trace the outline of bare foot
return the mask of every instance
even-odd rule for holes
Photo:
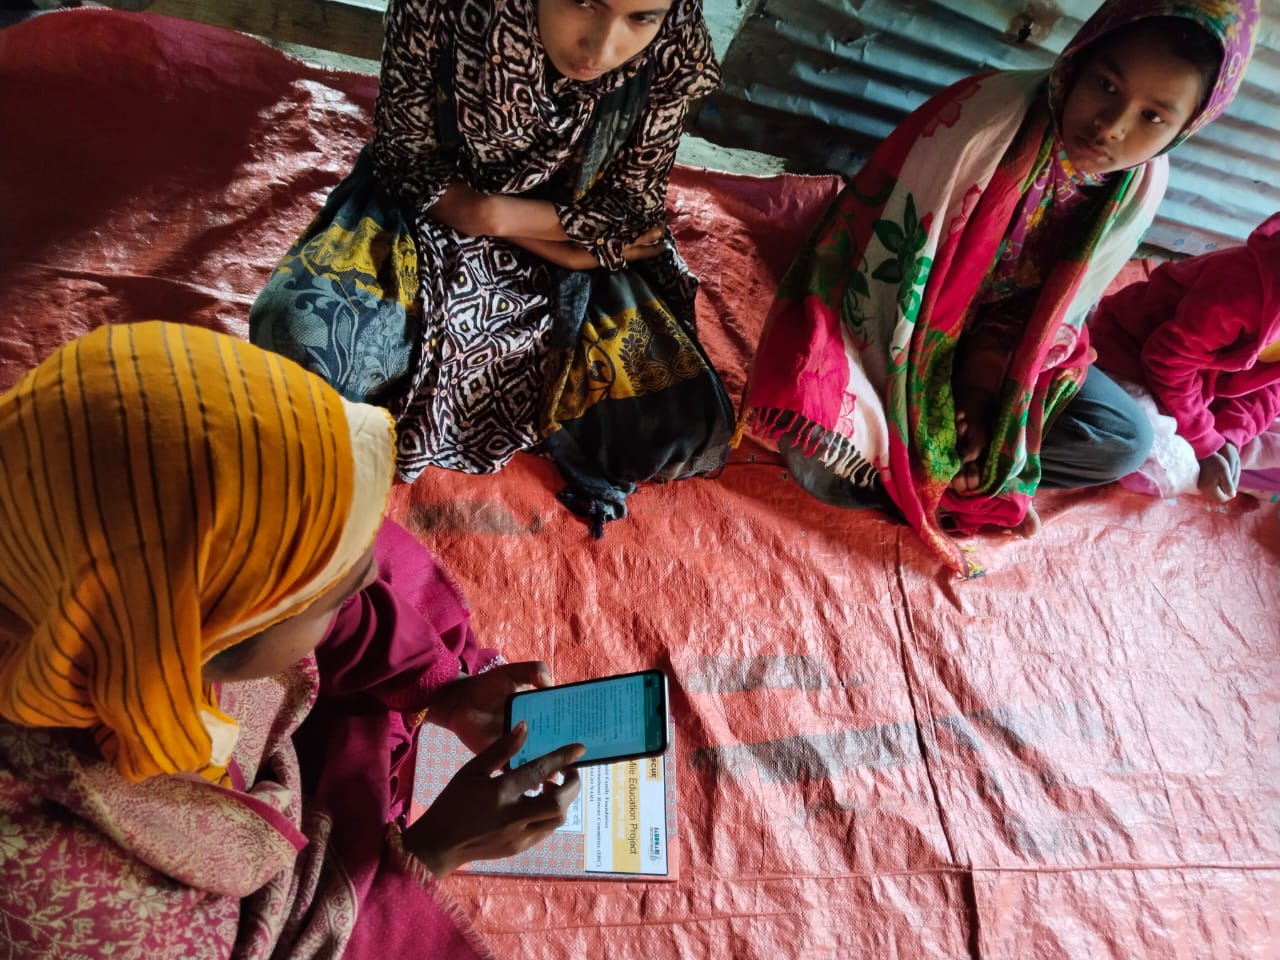
[[[1028,504],[1027,510],[1022,522],[1015,527],[1013,532],[1019,536],[1025,538],[1029,538],[1038,534],[1042,527],[1042,523],[1036,510],[1033,504]]]
[[[963,464],[951,482],[951,488],[960,493],[974,492],[981,486],[984,460],[989,439],[987,426],[989,414],[989,395],[972,395],[965,397],[956,392],[956,451]]]

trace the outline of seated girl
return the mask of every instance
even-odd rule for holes
[[[393,426],[384,410],[347,402],[318,378],[249,344],[194,327],[150,323],[105,327],[59,350],[0,399],[0,902],[5,944],[14,956],[194,958],[489,956],[436,881],[468,859],[510,856],[559,826],[579,784],[572,769],[535,798],[524,796],[579,755],[573,746],[491,779],[525,739],[522,729],[501,737],[504,698],[520,686],[550,682],[543,663],[492,666],[498,655],[478,646],[456,585],[406,532],[382,520],[395,456]],[[424,712],[479,751],[420,819],[406,827],[416,725]]]
[[[688,476],[720,464],[732,426],[732,407],[694,332],[694,280],[664,224],[667,184],[688,103],[714,88],[719,72],[697,0],[390,0],[373,140],[316,219],[281,262],[250,313],[251,340],[320,374],[349,399],[388,405],[398,421],[398,475],[412,481],[428,464],[477,474],[497,471],[517,452],[543,442],[569,483],[564,502],[599,525],[625,514],[625,498],[639,480]]]
[[[1253,474],[1244,483],[1259,490],[1266,471],[1280,469],[1280,450],[1265,441],[1280,415],[1280,214],[1275,214],[1254,230],[1245,244],[1158,266],[1147,280],[1129,286],[1103,300],[1089,324],[1099,367],[1149,392],[1160,414],[1173,418],[1177,436],[1190,446],[1185,459],[1197,461],[1192,480],[1206,496],[1221,503],[1234,498],[1242,481],[1242,469]],[[1182,446],[1170,445],[1156,462],[1145,463],[1141,471],[1166,493],[1181,492],[1177,483],[1165,486],[1176,473]]]
[[[1030,500],[1040,485],[1066,487],[1109,482],[1133,470],[1145,458],[1151,435],[1141,412],[1122,390],[1090,365],[1084,317],[1132,252],[1151,222],[1168,180],[1165,153],[1222,112],[1239,87],[1257,25],[1256,0],[1106,1],[1084,25],[1049,72],[992,72],[962,80],[915,111],[880,146],[835,203],[785,278],[766,324],[748,384],[744,419],[760,436],[777,441],[797,480],[827,502],[854,506],[887,496],[931,547],[963,576],[981,568],[943,529],[964,533],[990,523],[1032,532],[1039,526]]]

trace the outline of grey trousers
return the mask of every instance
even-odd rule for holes
[[[1107,375],[1094,366],[1090,368],[1081,389],[1053,423],[1043,441],[1040,454],[1042,475],[1040,487],[1046,489],[1069,489],[1109,483],[1137,470],[1150,453],[1153,440],[1150,422],[1134,400]]]
[[[1040,456],[1042,473],[1041,489],[1069,489],[1110,483],[1138,469],[1149,454],[1153,440],[1150,423],[1135,401],[1106,374],[1091,366],[1080,390],[1056,419],[1042,443]],[[889,507],[888,498],[877,482],[873,489],[855,487],[851,482],[834,474],[822,462],[804,455],[783,438],[778,447],[794,479],[808,492],[828,504],[846,508]]]

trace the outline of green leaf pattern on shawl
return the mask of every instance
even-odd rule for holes
[[[779,297],[800,300],[813,295],[838,313],[843,324],[861,344],[881,343],[886,347],[888,392],[884,410],[888,428],[907,444],[912,436],[930,464],[955,458],[955,422],[950,380],[955,343],[952,335],[934,330],[923,331],[924,352],[912,351],[911,343],[933,259],[925,253],[929,240],[929,218],[921,216],[914,194],[907,192],[898,212],[884,207],[898,183],[888,177],[875,196],[863,195],[852,182],[813,230],[807,255],[800,255],[780,283]],[[909,397],[929,398],[914,429],[908,423]],[[866,222],[868,211],[875,217],[864,244],[857,243],[854,221]],[[912,356],[926,360],[923,369],[913,366]],[[897,311],[883,309],[885,300],[895,303]]]
[[[782,298],[801,300],[809,296],[816,296],[833,309],[858,318],[863,317],[860,309],[851,311],[844,302],[850,292],[865,299],[870,295],[865,272],[865,251],[856,250],[853,228],[853,221],[863,216],[866,209],[879,210],[892,193],[897,181],[887,177],[879,192],[873,195],[862,194],[855,183],[848,184],[838,199],[814,227],[798,256],[780,282],[778,296]],[[856,256],[861,266],[852,272],[850,266]]]
[[[919,414],[913,434],[913,445],[923,459],[929,476],[947,476],[959,471],[960,461],[956,452],[957,434],[952,379],[956,340],[950,333],[930,327],[920,334],[922,348],[919,352],[921,363],[910,374],[910,392],[917,399]]]
[[[910,331],[914,328],[922,302],[923,292],[933,261],[924,251],[928,241],[928,228],[919,215],[913,194],[907,192],[900,221],[884,216],[873,223],[873,235],[888,256],[883,257],[870,274],[870,280],[896,287],[895,298],[898,310],[889,356],[890,397],[884,408],[888,424],[905,442],[910,433],[905,396],[932,396],[920,393],[923,383],[918,372],[911,368]],[[934,432],[950,430],[954,449],[954,415],[949,425],[945,423],[946,417],[927,416],[932,426],[924,433],[931,445],[944,439]],[[868,291],[862,296],[869,299],[871,287],[865,272],[873,251],[869,251],[849,288]],[[863,323],[856,331],[862,336],[866,321],[860,302],[852,307],[846,302],[843,312],[844,317],[857,316]],[[932,340],[936,338],[933,331],[926,331],[926,356],[937,357]],[[943,396],[949,398],[950,354],[945,349],[946,368]],[[932,383],[939,379],[933,372],[924,372],[925,378]]]
[[[899,288],[897,299],[903,316],[913,324],[921,304],[923,288],[932,264],[932,258],[921,255],[929,236],[917,213],[913,194],[907,193],[901,225],[889,219],[876,220],[873,228],[877,238],[887,251],[894,255],[880,263],[871,274],[872,279],[891,284],[897,284]]]
[[[777,297],[801,301],[813,294],[830,304],[832,291],[840,288],[848,267],[840,258],[850,250],[849,221],[838,204],[833,204],[826,214],[815,224],[797,256],[780,281]]]

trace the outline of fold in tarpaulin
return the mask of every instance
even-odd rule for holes
[[[471,596],[477,629],[511,658],[545,656],[562,680],[656,665],[670,671],[678,739],[680,882],[667,886],[460,878],[450,884],[500,955],[516,957],[696,957],[1269,958],[1280,956],[1280,695],[1280,531],[1275,508],[1244,499],[1219,509],[1194,498],[1165,503],[1113,488],[1041,497],[1046,529],[1035,540],[987,537],[991,574],[971,584],[952,581],[909,531],[872,512],[838,512],[802,494],[771,451],[748,445],[718,477],[641,489],[629,517],[596,543],[553,499],[560,482],[549,462],[524,456],[495,478],[432,472],[395,495],[394,512],[448,562]],[[151,317],[185,320],[244,335],[248,306],[279,256],[351,165],[369,130],[376,79],[314,70],[244,36],[146,15],[80,11],[43,16],[0,31],[0,304],[0,388],[63,341],[103,323]],[[676,237],[704,284],[699,313],[703,339],[736,396],[779,273],[838,185],[831,179],[753,179],[677,169],[670,204]]]

